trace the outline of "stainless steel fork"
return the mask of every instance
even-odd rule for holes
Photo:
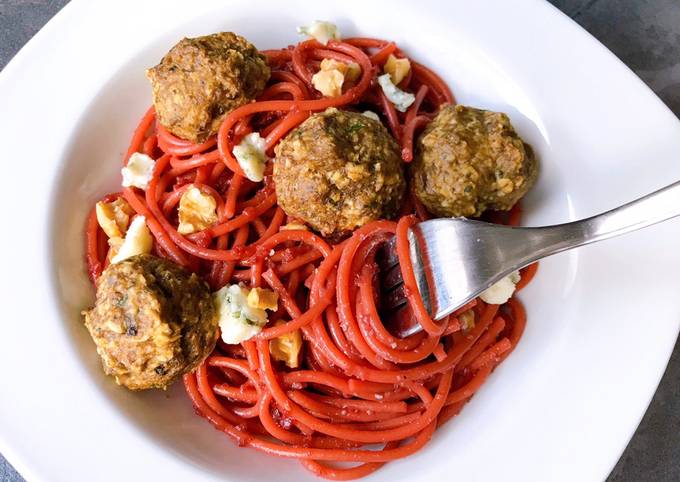
[[[434,219],[417,224],[409,231],[410,253],[419,290],[429,314],[436,320],[443,318],[479,295],[492,285],[511,273],[545,257],[567,250],[630,232],[680,215],[680,181],[622,206],[593,217],[560,225],[537,227],[511,227],[460,218]],[[403,313],[405,302],[400,270],[395,252],[393,239],[386,246],[381,267],[384,293],[382,311],[393,315]],[[411,321],[412,317],[389,316],[388,330],[399,338],[421,331],[420,325]]]

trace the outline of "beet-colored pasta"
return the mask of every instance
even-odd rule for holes
[[[241,345],[231,346],[220,341],[214,351],[195,372],[184,375],[184,384],[197,412],[240,446],[255,448],[271,455],[299,459],[304,467],[315,474],[335,481],[364,477],[388,462],[418,452],[444,422],[457,415],[497,366],[516,347],[525,325],[526,313],[516,297],[500,307],[478,299],[441,321],[431,320],[419,296],[408,253],[407,228],[429,216],[418,200],[407,194],[401,219],[370,222],[341,242],[333,242],[306,230],[279,230],[288,220],[278,204],[269,171],[262,183],[249,182],[231,150],[247,134],[258,130],[266,140],[266,152],[313,113],[332,107],[376,110],[400,144],[403,161],[413,160],[414,138],[436,113],[441,104],[456,102],[448,86],[434,71],[412,60],[412,72],[399,86],[415,94],[416,100],[407,112],[397,112],[374,81],[388,55],[406,56],[394,42],[367,38],[352,38],[323,45],[312,39],[281,50],[263,51],[273,72],[268,84],[258,99],[228,113],[217,134],[197,145],[176,137],[158,123],[152,107],[143,115],[125,155],[125,163],[134,152],[145,152],[157,161],[146,192],[128,187],[103,199],[109,201],[123,195],[137,214],[144,215],[155,242],[154,252],[203,275],[213,289],[240,282],[273,290],[279,295],[279,308],[262,331]],[[380,316],[377,250],[395,234],[409,307],[424,331],[400,340],[385,330]],[[179,200],[191,184],[216,200],[218,223],[193,235],[179,234],[176,211]],[[358,63],[362,75],[337,97],[321,97],[310,81],[320,58]],[[269,341],[298,330],[303,334],[302,361],[298,368],[289,368],[271,359]],[[94,281],[106,265],[107,255],[94,209],[86,228],[87,267]],[[523,269],[517,289],[523,288],[535,274],[536,265]],[[520,212],[517,207],[502,222],[518,224]],[[353,466],[334,466],[334,462],[353,462]],[[462,317],[475,320],[463,326]]]

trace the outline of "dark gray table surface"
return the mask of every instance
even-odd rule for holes
[[[640,76],[676,114],[680,117],[680,0],[551,0],[551,2],[585,28],[609,48]],[[637,481],[680,481],[680,343],[676,343],[675,349],[665,374],[648,410],[634,436],[609,478],[608,482]],[[67,1],[63,0],[0,0],[0,68],[4,67],[13,56]],[[0,482],[18,482],[23,480],[0,454]]]

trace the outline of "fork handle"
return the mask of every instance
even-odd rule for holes
[[[531,228],[518,228],[526,231],[526,250],[521,263],[522,267],[544,257],[570,249],[624,234],[658,223],[680,215],[680,180],[666,187],[614,209],[592,217],[577,221],[554,226]]]

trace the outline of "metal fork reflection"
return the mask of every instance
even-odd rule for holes
[[[511,273],[545,257],[567,250],[630,232],[680,215],[680,181],[660,190],[602,214],[578,221],[553,226],[537,227],[512,227],[459,218],[435,219],[416,224],[409,231],[410,256],[419,291],[428,312],[434,320],[440,320],[478,296],[492,285]],[[408,311],[394,239],[384,246],[380,264],[383,295],[381,310],[385,316],[387,329],[396,336],[404,337],[422,330],[420,325],[414,322]]]

